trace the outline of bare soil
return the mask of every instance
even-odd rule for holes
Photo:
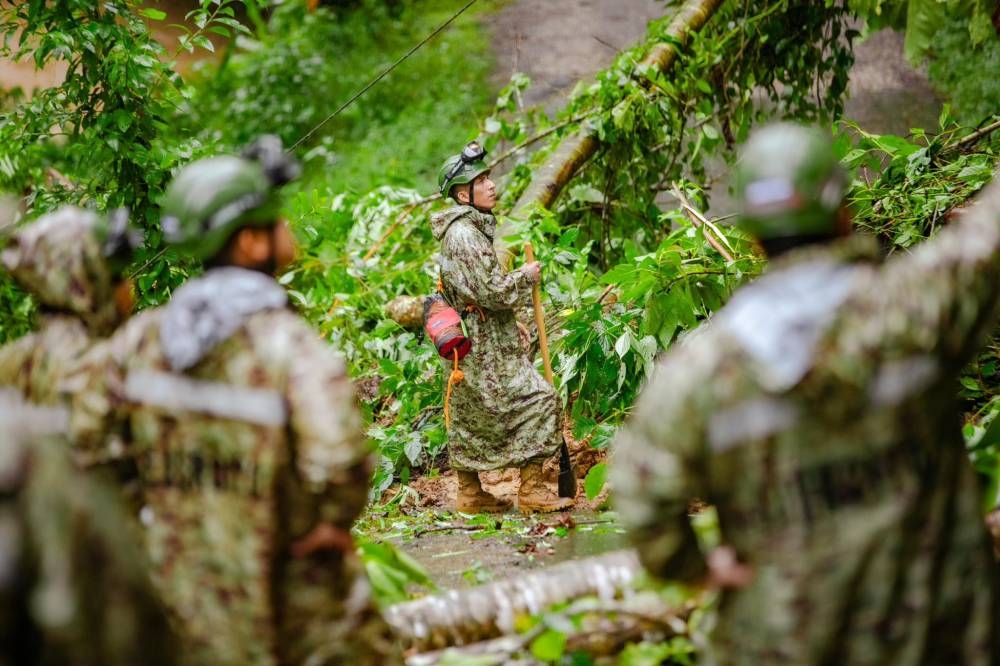
[[[20,87],[29,97],[35,89],[57,86],[65,79],[67,67],[65,62],[54,62],[39,71],[31,58],[16,62],[4,59],[0,60],[0,90],[9,90]],[[188,24],[185,18],[187,13],[198,6],[197,0],[177,0],[170,2],[154,2],[146,3],[168,14],[163,20],[151,23],[154,38],[164,46],[168,53],[174,53],[178,47],[178,39],[182,33],[180,29],[171,26]],[[178,70],[184,72],[197,62],[216,58],[226,40],[218,35],[207,33],[216,48],[216,54],[198,48],[192,53],[181,51],[178,55]]]

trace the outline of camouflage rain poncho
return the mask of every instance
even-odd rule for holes
[[[20,229],[2,255],[3,265],[40,304],[39,330],[0,348],[0,664],[177,664],[178,641],[168,625],[166,612],[155,595],[136,532],[116,488],[98,476],[82,472],[71,462],[66,437],[69,418],[60,390],[67,373],[99,336],[110,332],[118,320],[113,297],[113,281],[94,233],[96,214],[67,206]]]
[[[286,293],[271,277],[237,267],[215,268],[181,286],[166,306],[140,313],[85,358],[76,379],[92,389],[76,394],[71,428],[89,456],[134,460],[145,504],[139,514],[156,585],[183,631],[188,664],[394,664],[402,661],[389,629],[375,608],[353,546],[295,556],[293,544],[322,521],[346,535],[366,503],[371,461],[353,391],[342,360],[302,319],[286,308]]]
[[[95,338],[109,334],[119,322],[113,295],[114,283],[93,230],[98,218],[95,213],[72,207],[65,207],[38,220],[18,231],[2,255],[3,267],[39,302],[40,312],[37,331],[0,348],[0,386],[14,387],[29,401],[45,405],[54,404],[60,400],[58,383],[64,378],[69,364],[88,349]]]
[[[448,438],[451,466],[457,470],[483,471],[507,467],[520,467],[534,458],[552,456],[562,442],[558,396],[537,370],[521,346],[513,308],[530,299],[532,285],[519,268],[506,273],[500,266],[493,245],[496,218],[469,206],[456,206],[432,219],[434,237],[441,241],[440,260],[443,295],[460,313],[473,306],[464,316],[473,350],[459,363],[465,379],[454,386],[450,402],[451,422]],[[452,364],[445,361],[446,375]]]
[[[765,276],[742,290],[696,336],[669,352],[638,402],[633,417],[616,443],[612,476],[617,504],[647,567],[658,576],[696,582],[706,574],[706,563],[687,516],[689,502],[696,497],[716,505],[723,538],[755,572],[749,586],[722,594],[709,664],[992,665],[1000,664],[1000,571],[992,556],[981,515],[981,489],[965,453],[955,397],[957,375],[997,319],[1000,272],[1000,183],[988,195],[961,220],[912,252],[879,264],[874,241],[864,238],[799,249],[776,259]]]

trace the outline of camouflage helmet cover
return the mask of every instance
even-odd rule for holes
[[[448,197],[453,186],[470,183],[483,173],[490,170],[484,159],[487,153],[480,143],[473,141],[466,145],[462,152],[447,159],[439,170],[438,179],[439,190],[443,197]]]
[[[67,206],[43,216],[13,233],[1,255],[3,265],[17,282],[48,309],[71,313],[80,317],[94,333],[108,333],[117,322],[114,294],[117,279],[140,238],[127,227],[127,213],[117,212],[106,218],[88,210]]]
[[[279,139],[271,135],[259,138],[239,156],[217,156],[199,160],[182,168],[166,189],[162,202],[162,226],[165,240],[183,253],[201,260],[211,258],[223,248],[235,231],[246,226],[271,226],[278,220],[281,202],[277,192],[279,187],[296,178],[300,172],[299,164],[284,153]]]
[[[740,225],[757,238],[770,239],[817,235],[834,235],[837,213],[841,205],[848,183],[847,174],[836,158],[829,135],[821,129],[783,122],[773,124],[755,132],[742,149],[736,170],[735,181],[740,210]]]

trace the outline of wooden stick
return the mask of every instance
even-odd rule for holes
[[[554,384],[553,374],[547,338],[543,308],[541,303],[540,284],[540,280],[534,284],[532,291],[532,296],[535,321],[538,332],[539,347],[542,355],[545,378],[550,384]],[[524,244],[524,251],[526,260],[530,263],[535,261],[535,257],[531,243],[529,242]]]

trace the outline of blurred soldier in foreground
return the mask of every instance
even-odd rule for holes
[[[115,488],[75,469],[65,441],[69,413],[59,400],[58,388],[69,365],[101,335],[106,334],[130,308],[128,298],[114,299],[117,277],[131,254],[124,216],[114,216],[110,225],[94,213],[66,207],[19,230],[1,258],[16,280],[38,300],[40,311],[40,330],[0,349],[0,649],[0,664],[175,664],[178,646],[151,586],[137,534]]]
[[[873,238],[849,237],[849,217],[841,206],[847,181],[823,132],[781,123],[755,133],[743,152],[736,176],[744,227],[757,238],[772,261],[767,275],[739,291],[700,334],[667,354],[617,443],[614,478],[618,506],[649,569],[658,576],[723,587],[711,655],[720,664],[999,664],[998,572],[980,514],[981,490],[965,454],[956,399],[957,374],[996,322],[1000,288],[1000,182],[990,186],[960,220],[908,254],[879,263]],[[702,556],[686,510],[692,497],[717,505],[724,546]]]
[[[463,380],[453,386],[449,407],[451,416],[448,438],[450,462],[458,477],[457,510],[468,512],[502,512],[510,506],[482,489],[478,472],[510,467],[521,468],[521,484],[518,496],[519,509],[524,513],[556,511],[573,507],[574,499],[560,497],[557,490],[558,452],[562,439],[559,399],[554,390],[537,371],[521,344],[514,308],[530,298],[532,286],[540,280],[541,266],[536,261],[507,272],[499,264],[493,244],[497,220],[491,212],[497,203],[497,193],[484,160],[485,152],[477,143],[470,143],[461,154],[450,157],[439,171],[439,192],[459,204],[433,218],[432,233],[441,242],[440,271],[442,294],[451,306],[461,313],[472,342],[471,351],[461,362]]]
[[[132,310],[131,285],[121,275],[141,239],[128,227],[126,211],[116,211],[105,219],[93,212],[66,206],[18,230],[0,257],[4,266],[18,283],[36,299],[40,309],[38,331],[0,348],[0,385],[18,389],[28,401],[49,405],[60,402],[60,385],[72,363],[98,339],[108,336]]]
[[[349,531],[366,502],[370,462],[352,389],[343,363],[303,320],[288,309],[285,292],[271,276],[293,259],[294,243],[286,223],[280,218],[278,188],[296,176],[299,166],[284,154],[277,138],[267,137],[252,146],[243,157],[223,156],[201,160],[182,169],[167,190],[162,211],[165,239],[180,251],[205,262],[209,270],[177,290],[168,305],[137,316],[88,359],[87,372],[98,391],[75,403],[74,428],[82,445],[96,445],[105,432],[118,432],[125,454],[135,460],[146,500],[140,517],[157,585],[185,633],[187,661],[197,664],[381,664],[399,660],[387,626],[374,610]]]

